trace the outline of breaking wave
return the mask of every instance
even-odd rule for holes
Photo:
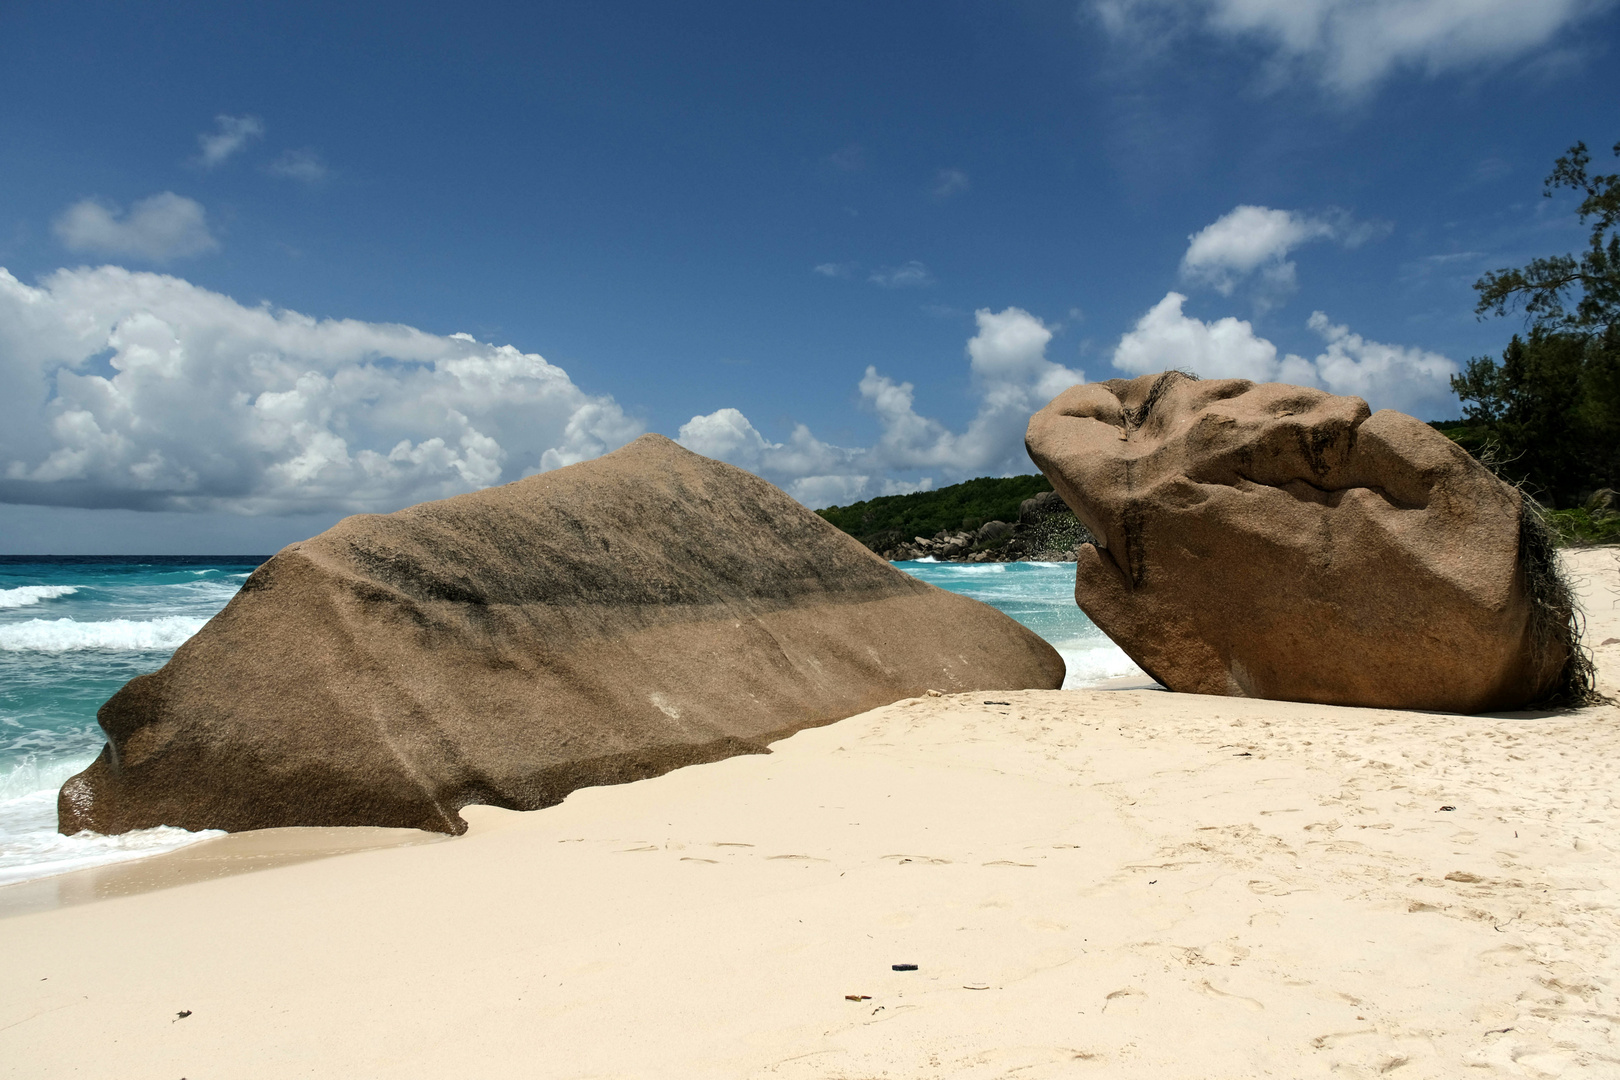
[[[75,586],[31,585],[4,589],[0,589],[0,609],[12,609],[35,605],[44,601],[74,594],[79,590]]]
[[[207,620],[188,616],[168,616],[147,620],[116,619],[103,621],[84,622],[67,619],[44,620],[38,618],[0,625],[0,651],[57,653],[87,650],[147,651],[175,649],[200,629]]]

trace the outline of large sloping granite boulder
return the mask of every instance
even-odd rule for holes
[[[1060,656],[1035,635],[988,606],[905,576],[769,483],[651,434],[608,456],[500,487],[383,515],[353,516],[311,540],[291,545],[256,570],[233,600],[157,672],[131,680],[97,714],[109,740],[101,756],[60,791],[60,829],[112,832],[157,825],[234,830],[297,825],[403,826],[460,833],[459,808],[472,802],[526,810],[552,805],[578,787],[627,781],[741,753],[759,753],[772,740],[931,689],[945,692],[1058,687],[1065,671]]]
[[[1080,550],[1075,597],[1086,614],[1148,672],[1171,690],[1340,704],[1469,712],[1511,708],[1544,699],[1560,686],[1573,653],[1567,596],[1548,578],[1550,554],[1526,534],[1521,497],[1443,435],[1412,417],[1388,409],[1371,415],[1364,400],[1301,387],[1236,380],[1201,380],[1174,373],[1071,387],[1032,418],[1026,435],[1029,454],[1098,541]]]

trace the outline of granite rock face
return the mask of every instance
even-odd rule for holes
[[[1363,400],[1295,386],[1194,378],[1172,373],[1071,387],[1032,418],[1026,440],[1030,455],[1097,541],[1080,549],[1075,594],[1081,609],[1144,669],[1171,690],[1348,705],[1469,712],[1516,708],[1545,698],[1558,687],[1573,646],[1556,624],[1569,616],[1536,599],[1536,576],[1521,550],[1521,497],[1443,435],[1412,417],[1386,409],[1372,414]]]
[[[475,802],[526,810],[552,805],[579,787],[627,781],[741,753],[760,753],[773,739],[923,692],[1055,687],[1063,681],[1063,660],[1038,637],[986,605],[913,580],[758,477],[649,435],[608,456],[499,487],[385,515],[352,516],[314,539],[291,545],[256,570],[233,600],[157,672],[131,680],[97,714],[109,742],[96,762],[62,786],[58,827],[112,833],[156,825],[237,830],[282,826],[374,825],[462,832],[461,807]]]

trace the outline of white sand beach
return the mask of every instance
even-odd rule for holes
[[[624,786],[578,791],[556,808],[525,814],[472,806],[464,838],[373,830],[277,830],[226,837],[154,859],[0,890],[0,1074],[28,1078],[543,1077],[1620,1077],[1620,708],[1467,717],[1101,689],[926,697],[898,703],[778,742],[772,754],[731,759]],[[1605,693],[1620,696],[1620,551],[1573,552]]]

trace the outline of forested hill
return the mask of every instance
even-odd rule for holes
[[[1004,478],[979,478],[935,490],[902,495],[880,497],[842,507],[835,506],[815,511],[837,527],[875,548],[888,538],[908,541],[915,536],[931,537],[942,530],[972,530],[991,520],[1017,523],[1020,504],[1034,495],[1053,489],[1044,476],[1038,474]]]

